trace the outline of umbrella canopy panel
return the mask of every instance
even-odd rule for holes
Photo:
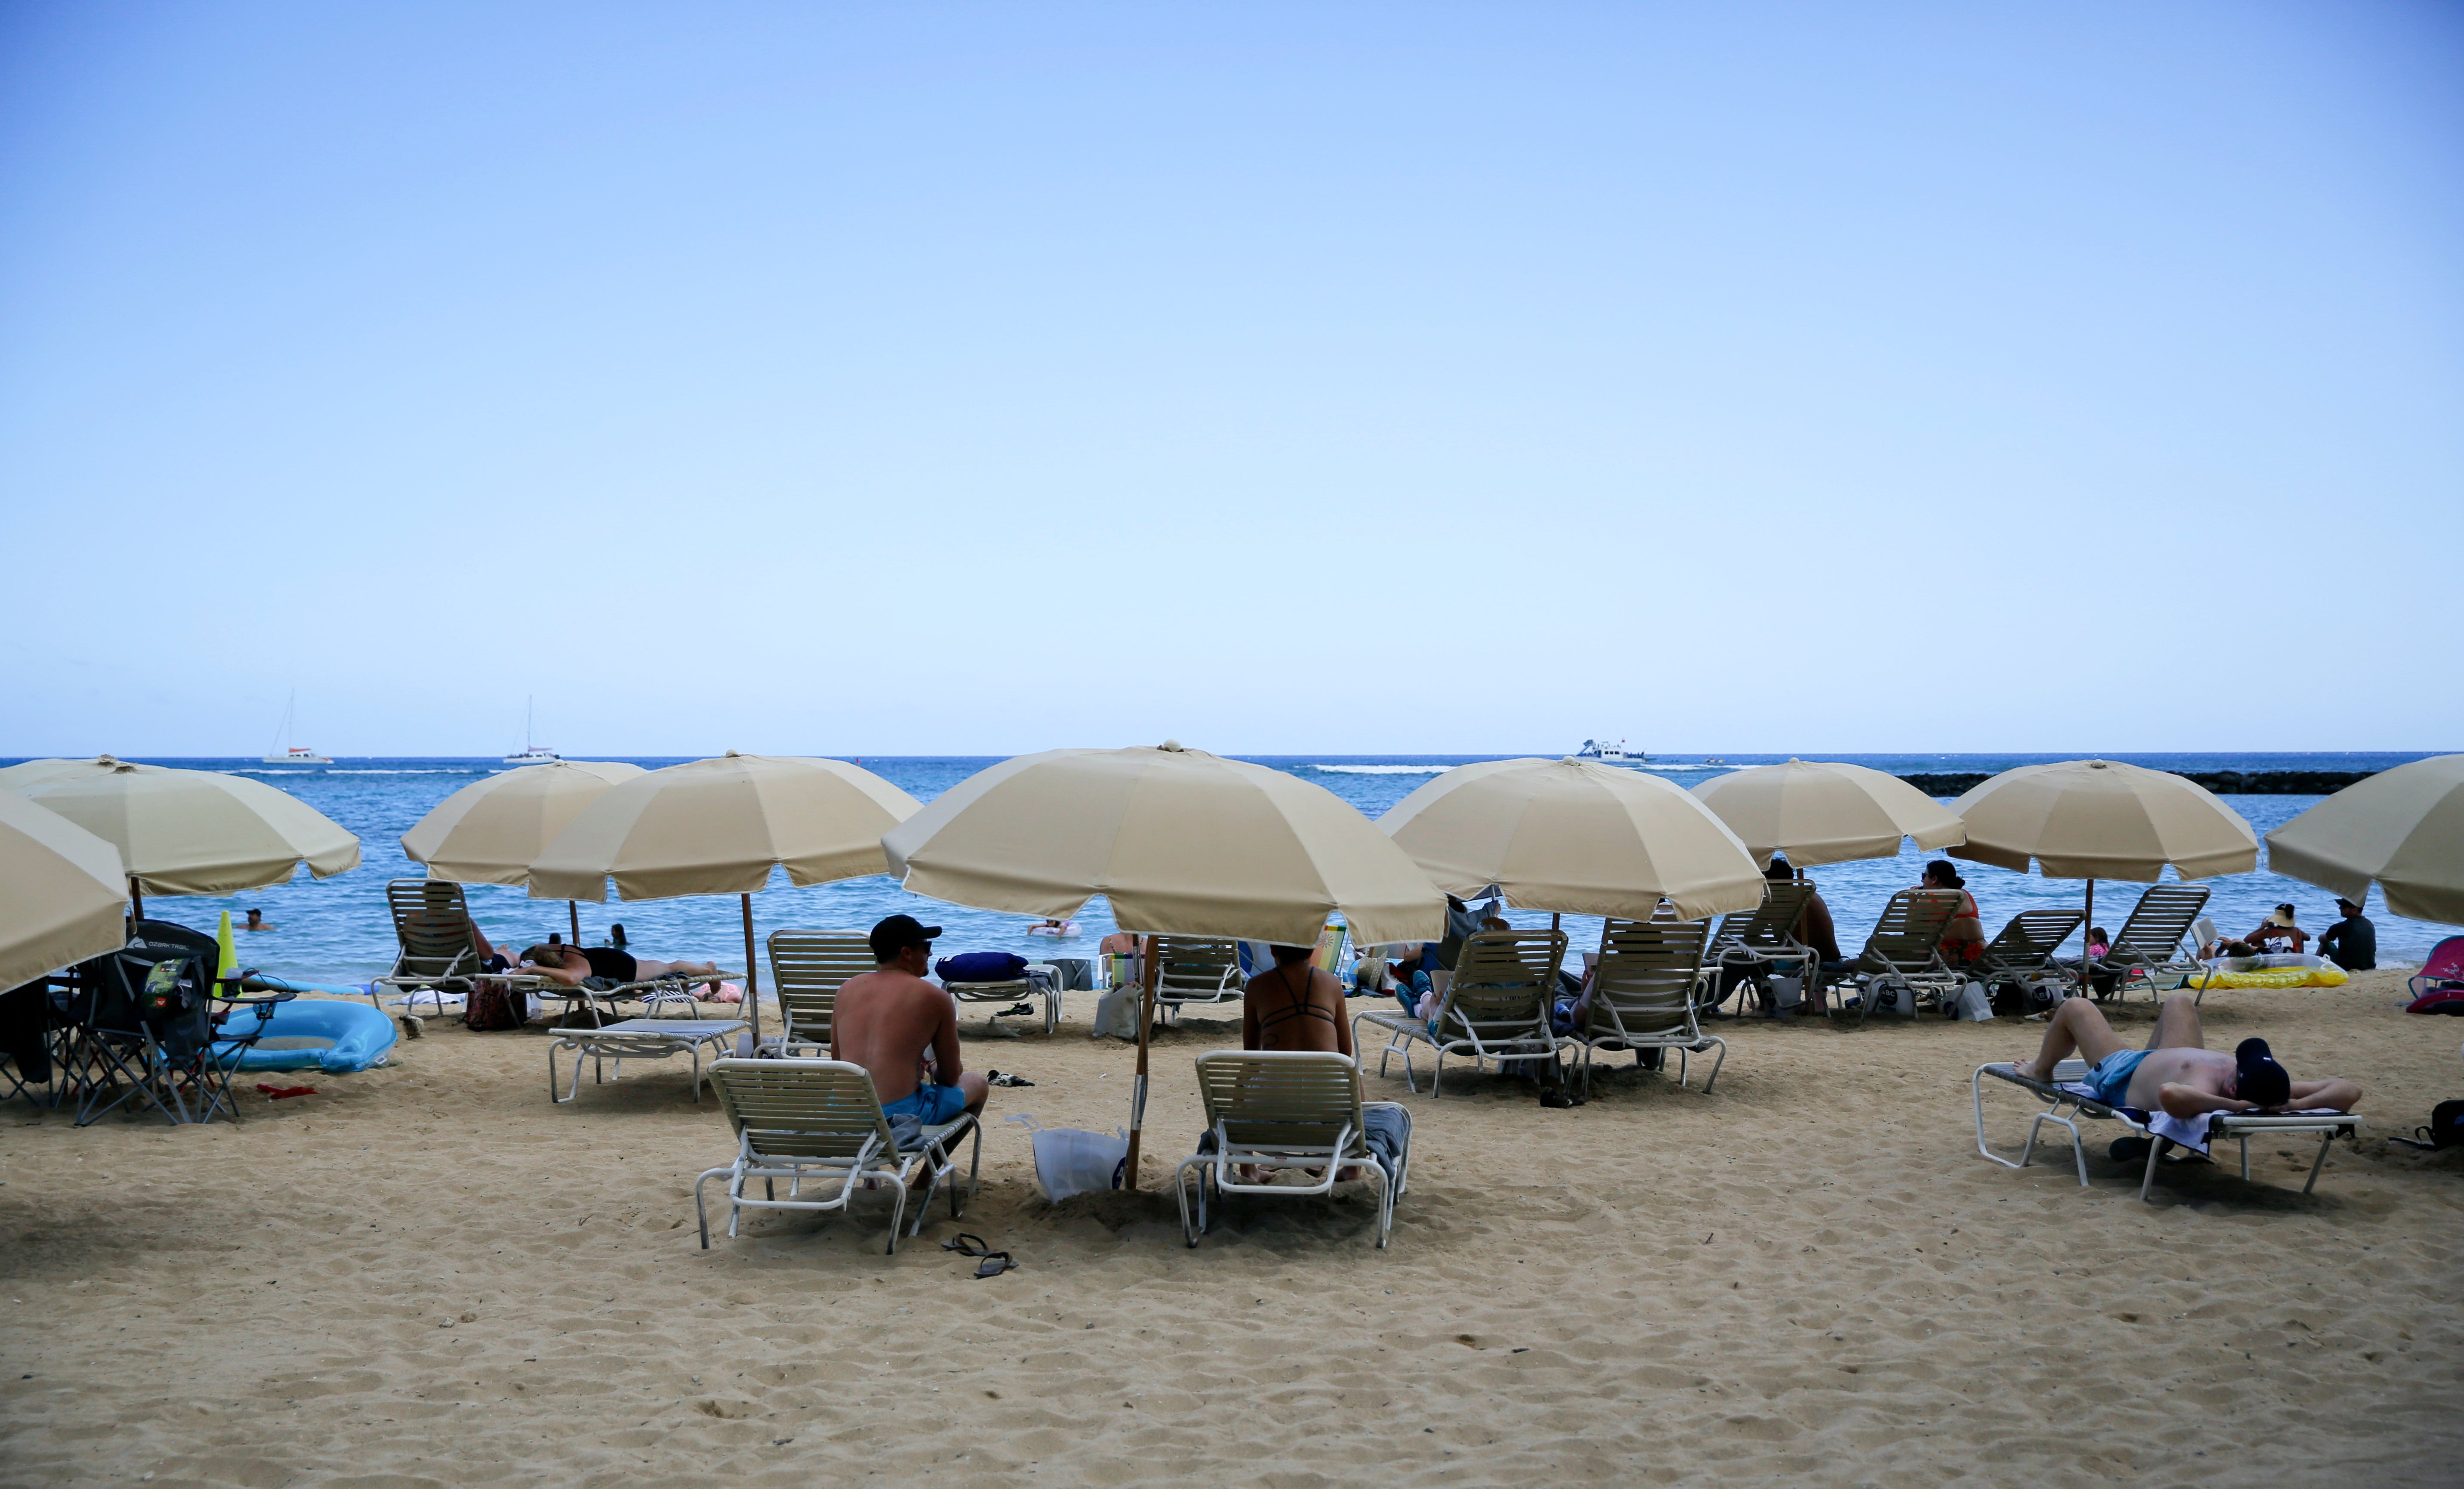
[[[117,949],[126,943],[127,888],[119,850],[67,819],[8,789],[0,789],[0,989],[13,988],[50,970]]]
[[[910,891],[951,902],[1040,917],[1067,918],[1096,895],[1108,896],[1116,922],[1136,932],[1254,939],[1312,945],[1331,914],[1341,913],[1355,940],[1366,943],[1438,939],[1444,926],[1444,898],[1410,857],[1348,803],[1296,775],[1165,743],[1161,747],[1056,750],[1017,757],[978,773],[938,797],[882,841]]]
[[[2451,755],[2403,765],[2370,776],[2332,795],[2268,834],[2269,867],[2275,872],[2332,890],[2358,903],[2375,879],[2394,915],[2443,923],[2464,923],[2464,755]]]
[[[624,763],[566,761],[520,767],[481,781],[455,791],[401,836],[406,856],[427,867],[430,878],[513,885],[526,883],[529,867],[583,809],[614,786],[648,773],[643,767]]]
[[[1748,768],[1701,784],[1692,792],[1743,840],[1759,867],[1783,853],[1794,866],[1805,867],[1897,856],[1903,839],[1912,838],[1920,849],[1938,850],[1964,842],[1968,831],[1953,811],[1896,776],[1854,764],[1792,760],[1783,764]]]
[[[784,867],[792,883],[802,886],[887,872],[880,837],[919,809],[913,797],[860,767],[829,759],[730,754],[649,771],[618,783],[581,810],[531,865],[527,879],[531,898],[605,901],[609,879],[627,900],[716,894],[748,894],[763,888],[774,866]]]
[[[304,802],[263,783],[229,774],[130,764],[103,756],[70,770],[45,774],[15,789],[29,799],[69,819],[119,849],[125,873],[144,894],[221,895],[287,880],[303,861],[319,879],[359,866],[360,840]]]
[[[2257,865],[2257,842],[2250,824],[2202,787],[2179,775],[2114,762],[2087,760],[2018,767],[1992,777],[1960,797],[1951,808],[1966,824],[1967,843],[1949,850],[1950,856],[2025,872],[2032,857],[2049,878],[2154,882],[2168,863],[2185,878],[2248,872]]]
[[[1691,920],[1759,905],[1765,885],[1745,843],[1695,796],[1657,777],[1578,759],[1491,761],[1455,767],[1422,785],[1381,817],[1378,824],[1443,891],[1468,897],[1494,885],[1517,907],[1639,920],[1650,919],[1664,897],[1682,918]]]

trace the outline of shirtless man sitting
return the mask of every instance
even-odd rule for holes
[[[911,916],[898,913],[879,922],[869,934],[877,970],[848,978],[836,994],[831,1020],[831,1057],[859,1064],[870,1074],[887,1116],[912,1115],[928,1126],[950,1122],[962,1112],[980,1114],[988,1095],[985,1078],[962,1071],[955,1002],[947,991],[922,979],[931,962],[931,945],[941,929],[922,925]]]
[[[2075,1053],[2092,1065],[2086,1078],[2101,1103],[2189,1118],[2205,1113],[2264,1113],[2284,1110],[2355,1110],[2363,1093],[2356,1083],[2343,1079],[2295,1081],[2276,1059],[2263,1039],[2245,1039],[2231,1056],[2204,1048],[2201,1023],[2193,995],[2176,992],[2166,1000],[2146,1049],[2130,1051],[2089,998],[2068,998],[2056,1008],[2035,1060],[2013,1062],[2018,1075],[2048,1082],[2057,1062]]]

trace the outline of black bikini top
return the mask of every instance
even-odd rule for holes
[[[1299,989],[1293,989],[1282,967],[1275,968],[1277,979],[1293,996],[1292,1002],[1281,1008],[1259,1012],[1258,1023],[1262,1030],[1274,1027],[1297,1017],[1315,1016],[1339,1027],[1341,1022],[1334,1013],[1311,1001],[1308,995],[1313,982],[1314,967],[1307,963],[1299,963],[1309,970]]]

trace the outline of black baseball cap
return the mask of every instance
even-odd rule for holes
[[[913,917],[902,913],[892,915],[877,922],[869,934],[869,945],[878,961],[887,962],[895,958],[903,948],[912,945],[928,945],[943,932],[940,926],[925,926]]]
[[[2290,1074],[2275,1058],[2266,1041],[2258,1037],[2243,1040],[2235,1049],[2235,1057],[2237,1072],[2235,1093],[2238,1099],[2265,1106],[2278,1106],[2290,1099]]]

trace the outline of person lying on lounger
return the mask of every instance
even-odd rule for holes
[[[2249,1113],[2321,1109],[2353,1111],[2362,1098],[2361,1087],[2346,1079],[2295,1081],[2273,1056],[2264,1039],[2245,1039],[2231,1056],[2204,1048],[2202,1025],[2193,995],[2178,992],[2166,999],[2146,1049],[2129,1050],[2090,998],[2070,998],[2057,1005],[2035,1059],[2013,1062],[2018,1075],[2048,1082],[2057,1062],[2075,1053],[2091,1065],[2086,1078],[2100,1102],[2186,1118],[2211,1112]]]
[[[668,962],[637,957],[617,947],[582,947],[560,944],[539,944],[522,952],[522,960],[534,971],[550,980],[573,987],[593,984],[605,988],[681,975],[710,974],[708,989],[711,1001],[716,999],[722,985],[716,976],[720,968],[709,962]]]

